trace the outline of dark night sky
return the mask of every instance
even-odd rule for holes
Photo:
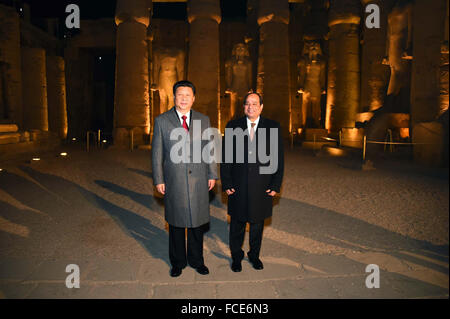
[[[77,4],[80,8],[81,19],[85,19],[110,18],[114,17],[116,4],[116,0],[23,0],[23,2],[29,3],[31,8],[31,16],[34,18],[66,17],[65,8],[68,4]],[[182,20],[186,20],[186,3],[163,3],[153,2],[154,10],[153,18],[166,18]],[[245,19],[246,13],[246,0],[221,0],[221,4],[222,16],[224,20],[240,20]],[[1,0],[0,2],[13,2],[6,0]]]

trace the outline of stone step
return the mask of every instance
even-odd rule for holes
[[[349,152],[346,150],[342,148],[336,147],[338,146],[332,146],[326,145],[320,149],[320,155],[324,155],[338,157],[344,157],[349,155]]]
[[[0,133],[4,133],[17,132],[18,130],[18,126],[15,124],[0,124]]]
[[[325,129],[312,129],[308,128],[304,130],[305,138],[306,141],[314,141],[314,137],[316,141],[321,141],[322,136],[323,137],[327,137],[328,135],[328,131]]]
[[[137,148],[140,149],[150,151],[151,149],[151,145],[147,144],[143,145],[138,145]]]
[[[19,143],[20,141],[21,135],[20,133],[6,132],[1,132],[0,135],[0,143],[1,145],[6,144]]]
[[[42,138],[38,140],[30,140],[30,134],[27,132],[18,132],[19,136],[15,139],[20,141],[6,144],[0,143],[0,161],[7,161],[15,159],[26,154],[30,154],[30,156],[37,152],[47,151],[52,150],[59,146],[62,142],[60,138],[56,134],[48,133],[43,135],[47,135],[47,138]],[[28,139],[25,138],[28,133]]]
[[[318,142],[316,141],[315,143],[310,141],[305,141],[303,142],[302,143],[302,148],[309,149],[320,150],[322,147],[327,146],[337,146],[337,143],[333,141],[322,141]]]

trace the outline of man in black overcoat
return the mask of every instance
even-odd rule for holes
[[[222,185],[222,190],[228,194],[228,213],[231,218],[230,224],[229,243],[232,259],[231,270],[237,272],[242,270],[241,262],[244,257],[244,252],[242,248],[245,233],[246,223],[250,223],[249,242],[250,249],[247,254],[250,262],[254,268],[258,270],[263,269],[263,264],[259,258],[265,219],[272,216],[273,197],[280,192],[284,168],[283,146],[280,126],[278,122],[260,116],[263,109],[263,103],[261,95],[254,93],[248,93],[244,99],[244,117],[228,122],[225,131],[223,145],[223,156],[220,169]]]

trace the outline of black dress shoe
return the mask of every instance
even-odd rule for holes
[[[241,272],[242,270],[242,268],[241,261],[233,261],[231,266],[231,270],[234,272]]]
[[[170,271],[170,276],[172,277],[176,277],[180,276],[182,272],[182,268],[176,267],[172,267],[172,269]]]
[[[202,275],[206,275],[209,274],[209,270],[208,269],[205,265],[201,265],[201,266],[195,268],[198,273]]]
[[[262,270],[264,268],[263,265],[262,261],[258,258],[254,259],[250,259],[249,257],[249,260],[252,265],[254,269],[258,270]]]

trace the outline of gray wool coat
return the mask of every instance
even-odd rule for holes
[[[183,128],[174,107],[154,119],[154,133],[152,143],[152,159],[153,181],[154,185],[165,184],[164,202],[165,206],[165,219],[170,225],[178,227],[198,227],[209,222],[210,217],[208,179],[218,179],[217,168],[217,163],[213,162],[209,164],[202,159],[196,163],[193,162],[193,142],[200,144],[202,150],[210,141],[201,139],[203,131],[210,127],[210,121],[208,117],[192,109],[188,134]],[[178,163],[171,158],[171,150],[177,149],[176,155],[182,154],[181,149],[182,144],[186,145],[185,160]],[[172,141],[170,137],[172,132],[177,132],[178,139]],[[192,125],[201,123],[201,129]]]

